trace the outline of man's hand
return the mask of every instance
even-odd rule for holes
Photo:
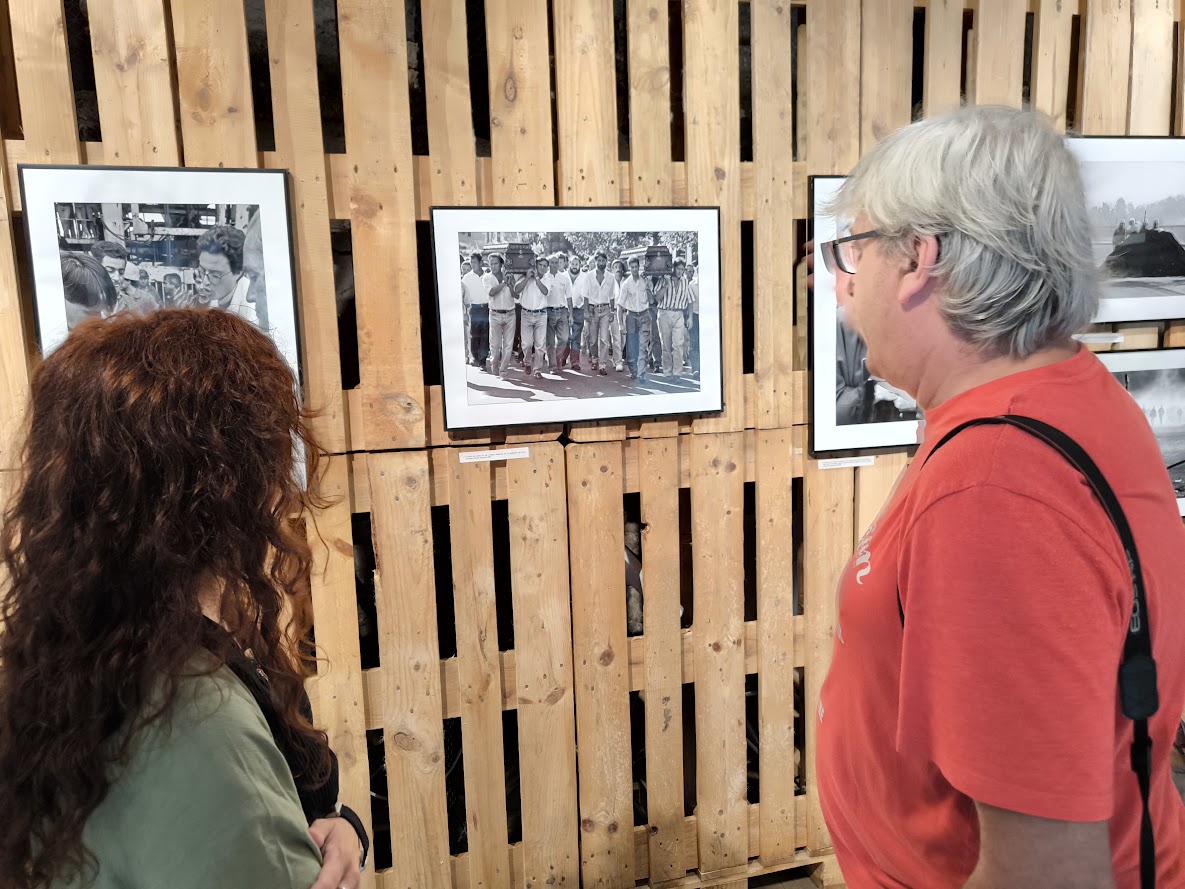
[[[307,831],[322,852],[323,865],[317,880],[310,889],[358,889],[361,881],[360,865],[361,851],[358,836],[349,822],[342,818],[335,817],[315,820]]]

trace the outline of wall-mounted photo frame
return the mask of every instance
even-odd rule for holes
[[[829,206],[844,181],[843,176],[815,176],[810,179],[815,245],[814,282],[811,314],[812,336],[812,453],[913,446],[917,441],[920,413],[911,397],[870,374],[865,367],[866,347],[858,335],[846,324],[836,297],[836,281],[823,262],[821,244],[837,237],[837,221],[830,216]]]
[[[1085,188],[1094,259],[1102,274],[1099,312],[1094,321],[1101,323],[1185,318],[1185,139],[1165,138],[1072,137],[1066,142],[1079,160]]]
[[[720,304],[720,208],[432,208],[431,214],[445,426],[451,430],[720,412],[723,407]]]
[[[1145,414],[1156,437],[1176,495],[1180,514],[1185,517],[1185,349],[1100,352],[1097,356],[1132,396]]]
[[[37,335],[42,355],[54,350],[82,320],[125,312],[145,313],[164,307],[206,306],[237,313],[270,335],[300,384],[301,377],[298,321],[286,171],[264,170],[18,165],[30,268],[33,282]]]

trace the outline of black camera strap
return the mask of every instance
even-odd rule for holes
[[[1140,837],[1140,889],[1155,889],[1155,845],[1149,806],[1152,743],[1147,722],[1159,709],[1156,668],[1152,655],[1149,614],[1145,595],[1144,578],[1134,537],[1117,497],[1092,459],[1074,440],[1058,429],[1036,419],[1013,414],[973,419],[957,426],[945,435],[929,453],[923,465],[954,436],[968,427],[978,425],[1009,425],[1022,429],[1055,449],[1086,478],[1117,532],[1125,553],[1132,583],[1132,612],[1124,642],[1119,674],[1121,712],[1134,723],[1131,764],[1136,775],[1142,802]],[[899,612],[904,626],[904,614],[898,593]]]

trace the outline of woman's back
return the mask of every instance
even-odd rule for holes
[[[100,864],[94,884],[80,876],[53,884],[54,889],[153,889],[167,885],[173,889],[256,889],[307,889],[315,882],[320,868],[320,853],[309,836],[291,773],[274,740],[257,703],[240,680],[223,665],[212,674],[181,678],[170,721],[150,724],[131,745],[129,763],[113,772],[110,791],[85,825],[83,840]],[[197,670],[211,666],[204,657]]]

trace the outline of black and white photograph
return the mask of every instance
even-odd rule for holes
[[[43,354],[53,350],[74,327],[91,317],[108,317],[125,312],[147,313],[166,307],[209,307],[235,313],[271,335],[300,380],[293,274],[285,175],[282,171],[23,166],[19,168],[31,268],[33,273],[38,333]]]
[[[833,219],[829,208],[845,178],[839,176],[817,176],[811,178],[815,247],[814,284],[811,320],[813,360],[812,426],[813,432],[812,451],[818,453],[914,445],[917,439],[920,411],[912,397],[871,374],[865,366],[867,350],[863,341],[847,323],[836,295],[836,279],[823,262],[822,243],[844,236],[851,221]]]
[[[1087,138],[1068,138],[1067,143],[1079,160],[1084,182],[1094,259],[1101,276],[1100,309],[1095,322],[1141,321],[1185,317],[1185,140],[1161,138]]]
[[[446,428],[454,429],[714,412],[722,409],[719,278],[719,212],[717,208],[635,209],[537,208],[433,208],[432,217]]]
[[[1185,517],[1185,349],[1098,353],[1098,357],[1132,396],[1143,411],[1159,444],[1176,496],[1180,514]]]

